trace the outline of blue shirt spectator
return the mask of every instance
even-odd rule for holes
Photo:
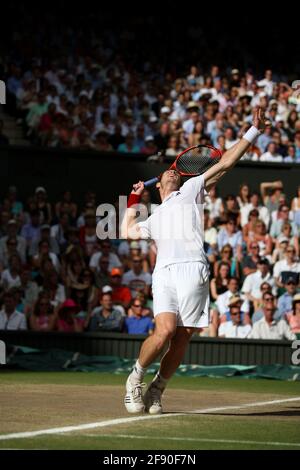
[[[130,334],[151,334],[154,328],[154,326],[152,320],[148,317],[134,316],[125,319],[125,327],[126,331]]]

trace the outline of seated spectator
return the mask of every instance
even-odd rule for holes
[[[232,194],[228,194],[224,199],[223,210],[222,218],[225,220],[225,224],[228,219],[236,221],[236,225],[239,225],[240,219],[240,211],[236,196]]]
[[[143,292],[139,292],[135,298],[135,299],[132,300],[138,300],[142,305],[142,316],[147,316],[153,318],[153,301],[150,297],[146,297],[144,293]],[[133,308],[129,307],[127,315],[129,317],[133,315]]]
[[[3,302],[3,306],[0,312],[0,330],[26,330],[27,328],[26,318],[24,314],[17,311],[16,308],[16,302],[14,298],[13,294],[6,290],[2,298]]]
[[[258,263],[260,259],[259,252],[259,247],[257,242],[251,242],[249,246],[249,253],[243,260],[241,264],[242,264],[242,268],[244,277],[245,277],[257,271],[257,269]]]
[[[32,312],[29,318],[29,325],[31,330],[36,331],[53,331],[56,326],[56,316],[54,313],[53,308],[50,303],[49,298],[47,294],[42,291],[39,296]]]
[[[282,237],[284,237],[288,239],[288,244],[294,246],[297,256],[299,256],[299,237],[296,235],[293,236],[292,231],[292,226],[290,222],[284,222],[281,228],[281,232],[278,238],[276,238],[276,242]]]
[[[218,268],[221,262],[228,263],[230,266],[230,276],[233,277],[239,277],[239,269],[240,265],[238,261],[233,256],[233,250],[231,246],[232,245],[227,244],[225,245],[224,245],[220,253],[220,260],[216,261],[214,264],[214,276],[217,277],[218,275]]]
[[[264,206],[266,206],[270,214],[275,210],[277,210],[279,206],[279,200],[282,194],[283,190],[283,184],[281,180],[277,180],[279,181],[269,182],[265,182],[261,183],[260,188],[262,198]]]
[[[149,249],[148,240],[131,240],[122,240],[118,247],[118,256],[122,263],[126,272],[127,269],[131,269],[130,261],[134,255],[140,256],[144,259],[147,257]],[[146,267],[148,267],[148,263],[146,261]],[[143,262],[143,268],[145,267]]]
[[[26,240],[18,234],[18,222],[14,219],[10,219],[7,224],[7,234],[0,239],[0,261],[3,265],[3,266],[7,267],[9,258],[13,251],[17,251],[21,259],[22,263],[26,263]]]
[[[41,241],[45,241],[50,244],[49,245],[50,252],[56,254],[54,255],[59,255],[60,253],[60,249],[59,244],[58,244],[56,239],[51,236],[50,235],[50,225],[46,224],[45,224],[40,227],[40,238],[33,241],[30,245],[28,254],[31,257],[38,255],[39,249],[39,244]]]
[[[218,265],[218,269],[217,276],[212,279],[210,283],[210,290],[211,298],[215,301],[217,300],[218,296],[222,294],[228,290],[228,284],[230,277],[230,264],[226,262],[220,262]]]
[[[49,258],[57,272],[59,273],[60,271],[61,266],[58,258],[55,253],[50,252],[50,245],[49,241],[45,240],[41,240],[38,244],[38,253],[34,256],[32,258],[32,264],[34,268],[39,269],[41,264],[42,259],[47,258]]]
[[[138,292],[143,292],[148,297],[150,290],[152,281],[152,277],[150,273],[143,272],[142,258],[138,256],[134,256],[132,260],[133,265],[131,270],[127,271],[123,276],[122,280],[122,284],[129,287],[132,297],[135,298]]]
[[[217,230],[213,225],[213,219],[210,218],[210,213],[208,209],[204,209],[204,238],[205,242],[209,244],[213,251],[217,251]]]
[[[288,145],[286,154],[283,159],[284,163],[295,163],[296,161],[296,153],[295,146],[293,145]]]
[[[254,228],[254,234],[253,232],[249,238],[249,243],[256,242],[259,246],[259,256],[264,257],[270,257],[272,253],[272,251],[273,243],[272,238],[267,232],[265,224],[261,220],[257,220],[257,221]]]
[[[296,281],[294,277],[288,277],[284,285],[286,292],[283,293],[278,299],[277,303],[278,311],[280,318],[283,318],[286,313],[292,310],[292,305],[294,296],[296,295],[297,289]]]
[[[255,229],[258,220],[259,214],[259,213],[257,209],[252,209],[249,213],[248,218],[248,222],[242,227],[243,239],[246,243],[248,246],[254,237]]]
[[[281,162],[284,160],[283,159],[282,155],[278,152],[278,148],[275,142],[270,142],[267,147],[267,151],[260,156],[260,161],[265,162]]]
[[[286,318],[292,332],[292,333],[296,334],[299,339],[300,335],[300,294],[296,294],[293,298],[292,307],[291,311],[286,313]]]
[[[134,142],[134,136],[132,133],[128,133],[125,138],[125,142],[120,144],[119,145],[117,149],[118,152],[125,153],[138,153],[141,151],[140,150],[139,146],[135,145]]]
[[[95,272],[99,271],[99,263],[100,257],[104,255],[108,256],[109,260],[109,265],[108,270],[110,271],[114,268],[118,268],[122,269],[122,264],[120,260],[116,254],[112,252],[112,248],[110,240],[106,239],[107,240],[102,240],[99,245],[99,241],[97,241],[97,244],[99,251],[97,251],[91,256],[89,266],[91,270]]]
[[[26,241],[28,247],[34,241],[40,239],[40,214],[38,210],[32,210],[30,214],[30,222],[24,225],[23,226],[21,230],[21,237],[23,237]]]
[[[38,211],[40,215],[40,219],[39,220],[41,224],[50,224],[52,219],[52,212],[51,205],[48,201],[48,198],[47,193],[45,188],[40,186],[36,188],[35,193],[36,210]]]
[[[59,247],[59,248],[62,252],[65,248],[67,243],[67,239],[66,236],[70,226],[70,217],[68,212],[61,212],[60,215],[59,219],[57,224],[51,226],[51,232],[50,230],[51,239],[54,239]]]
[[[266,258],[260,258],[257,264],[257,270],[253,273],[249,274],[245,279],[241,291],[250,302],[254,302],[255,300],[259,299],[260,295],[260,288],[262,283],[267,282],[274,290],[275,282],[270,272],[270,264]]]
[[[132,298],[130,289],[126,286],[122,286],[122,271],[118,268],[113,268],[110,274],[110,284],[112,288],[112,299],[114,303],[119,304],[121,304],[126,310],[129,306]]]
[[[7,269],[4,270],[1,274],[1,280],[0,282],[2,287],[6,290],[7,290],[13,287],[19,287],[21,284],[20,274],[21,270],[21,261],[19,256],[17,255],[12,255],[9,260],[9,264]]]
[[[242,183],[239,188],[239,192],[237,198],[237,200],[240,210],[244,207],[246,207],[249,205],[250,199],[250,189],[248,184],[246,183]]]
[[[300,263],[296,257],[296,252],[294,246],[288,246],[285,252],[285,256],[283,260],[276,262],[273,269],[273,275],[276,283],[278,287],[283,288],[284,286],[284,281],[283,277],[293,277],[297,280],[297,284],[299,283]]]
[[[124,318],[121,312],[113,306],[113,302],[111,293],[103,293],[100,302],[101,306],[95,308],[92,312],[89,325],[89,331],[119,331],[121,332],[123,328]]]
[[[71,299],[66,299],[60,307],[58,311],[57,330],[61,332],[82,332],[84,328],[84,323],[83,319],[76,317],[79,310],[79,306]]]
[[[244,227],[247,223],[249,220],[249,215],[252,210],[257,210],[258,212],[258,218],[264,222],[267,228],[268,226],[269,228],[270,219],[270,215],[268,209],[264,206],[260,204],[260,198],[259,193],[254,191],[251,195],[249,204],[245,205],[241,208],[241,226]]]
[[[277,309],[277,303],[276,298],[273,294],[269,289],[265,289],[262,295],[262,297],[261,308],[256,310],[251,319],[253,324],[258,321],[262,319],[264,316],[264,310],[266,306],[272,306],[274,313],[273,315],[275,320],[280,319],[280,317],[279,313]]]
[[[270,235],[274,238],[275,238],[281,235],[282,229],[283,224],[287,222],[291,225],[292,229],[292,236],[294,236],[298,237],[299,235],[298,229],[296,224],[293,222],[289,221],[289,208],[287,204],[283,204],[279,207],[278,212],[278,219],[272,222],[270,230]]]
[[[215,220],[218,220],[222,214],[223,214],[224,210],[222,199],[218,196],[218,191],[216,187],[217,186],[215,186],[210,189],[208,196],[205,197],[205,207],[210,213],[210,217]]]
[[[94,255],[95,252],[98,247],[98,239],[96,233],[96,216],[94,210],[88,209],[84,215],[84,225],[80,226],[80,230],[79,234],[80,244],[84,252],[85,256],[89,257]]]
[[[62,213],[67,214],[68,214],[70,222],[74,222],[76,220],[77,216],[77,212],[78,208],[76,203],[72,200],[72,196],[71,191],[67,190],[63,192],[62,199],[55,204],[55,214],[57,219],[59,220],[60,218]]]
[[[239,286],[238,279],[234,277],[229,279],[228,286],[228,290],[222,294],[217,297],[216,304],[217,310],[219,314],[221,321],[225,321],[227,312],[229,311],[228,307],[229,303],[229,299],[233,296],[239,295],[241,297],[239,290]],[[250,308],[249,303],[246,298],[243,302],[241,309],[245,315],[244,319],[244,323],[250,323],[250,319],[249,314]]]
[[[296,335],[292,332],[288,324],[285,320],[281,319],[275,319],[276,305],[275,307],[274,298],[271,294],[265,293],[263,299],[264,299],[263,314],[262,318],[256,321],[253,321],[253,327],[251,332],[248,337],[252,339],[261,339],[280,340],[284,339],[287,340],[292,341],[296,339]]]
[[[142,315],[143,308],[142,303],[138,299],[134,299],[131,305],[131,309],[132,315],[131,315],[125,319],[125,331],[129,334],[152,334],[154,329],[154,324],[152,320],[147,316]]]
[[[98,269],[94,272],[95,276],[95,285],[100,289],[104,286],[108,284],[109,284],[110,280],[109,261],[109,256],[105,255],[102,255],[99,260],[99,264]]]
[[[230,313],[230,320],[222,323],[221,324],[218,331],[218,336],[228,338],[244,338],[248,337],[250,333],[252,328],[250,324],[243,324],[241,318],[241,313],[242,299],[238,296],[234,296],[229,299],[228,305]]]
[[[260,293],[259,297],[253,300],[253,312],[255,313],[260,310],[262,310],[263,304],[263,295],[266,291],[267,292],[272,294],[272,286],[268,283],[267,282],[263,282],[260,287]],[[253,317],[252,320],[253,322]]]
[[[242,235],[241,231],[237,229],[236,222],[234,218],[229,218],[226,222],[226,227],[220,230],[218,234],[218,246],[219,252],[226,244],[230,244],[233,250],[234,255],[236,256],[238,260],[242,260]]]
[[[31,271],[29,266],[24,266],[20,273],[20,286],[23,292],[23,296],[24,312],[26,314],[29,312],[31,312],[35,303],[38,298],[39,290],[37,283],[31,280]]]
[[[54,268],[50,268],[45,274],[43,284],[43,289],[49,293],[50,301],[51,305],[56,309],[60,307],[66,300],[65,287],[59,282],[59,278],[57,273]]]

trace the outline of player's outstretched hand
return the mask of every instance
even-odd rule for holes
[[[271,125],[270,121],[266,120],[264,111],[259,107],[258,107],[255,112],[253,118],[253,125],[259,130],[263,132],[265,128]]]
[[[144,182],[140,181],[139,182],[133,185],[133,187],[132,194],[141,195],[144,190]]]

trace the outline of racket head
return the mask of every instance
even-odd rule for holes
[[[202,174],[212,166],[219,162],[222,156],[222,152],[214,147],[209,145],[196,145],[198,146],[189,147],[179,154],[170,169],[174,169],[182,176],[196,176]]]

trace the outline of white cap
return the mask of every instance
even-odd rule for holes
[[[35,190],[35,194],[39,193],[37,192],[42,192],[46,193],[46,189],[43,187],[37,187]]]
[[[148,135],[145,139],[145,143],[146,142],[154,141],[154,137],[152,135]]]
[[[149,121],[152,122],[157,122],[158,120],[156,116],[152,115],[151,117],[150,115]]]
[[[112,292],[112,287],[108,285],[104,286],[103,285],[102,292],[103,294],[106,293]]]
[[[169,107],[167,106],[163,106],[161,109],[161,113],[170,113],[171,111]]]

